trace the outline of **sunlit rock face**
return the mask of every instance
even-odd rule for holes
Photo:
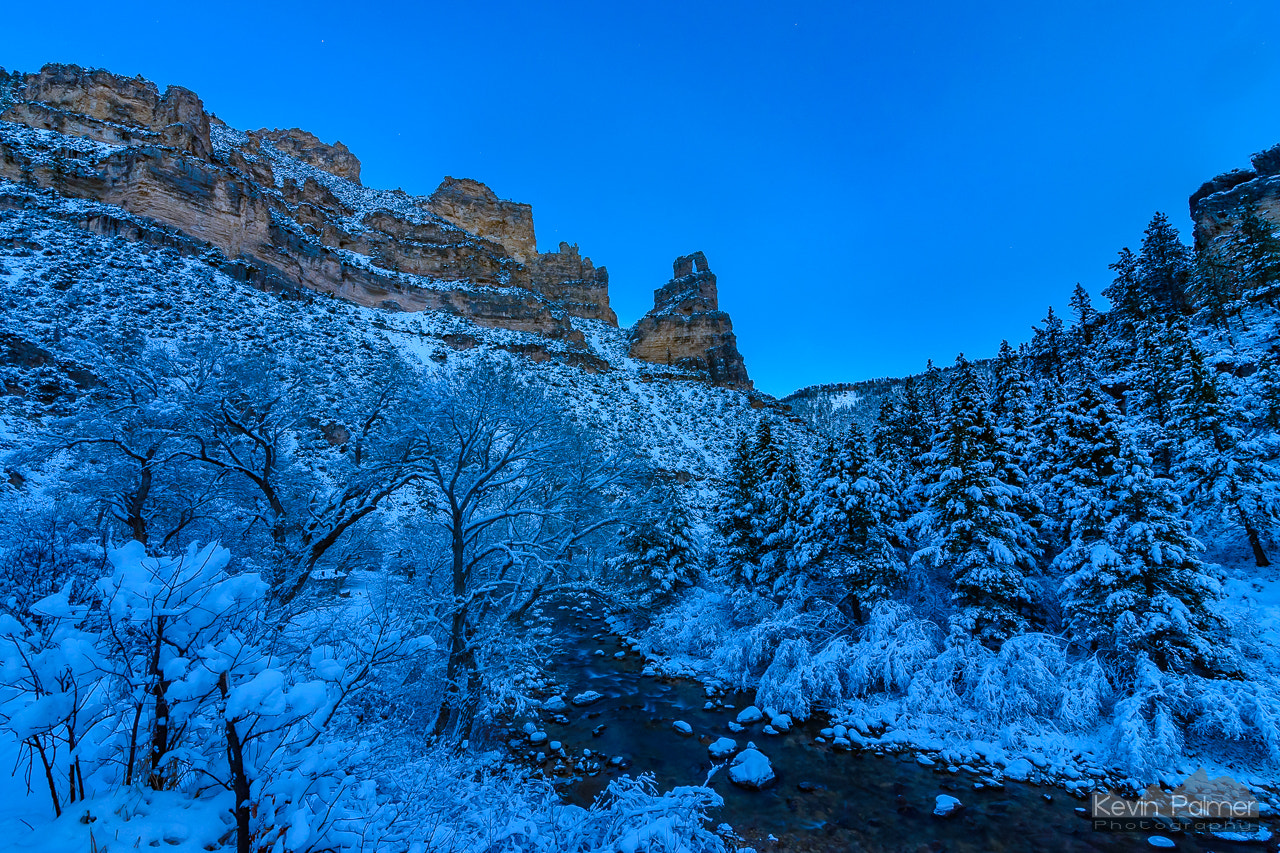
[[[538,251],[531,206],[501,198],[480,180],[448,177],[427,198],[362,186],[360,161],[341,141],[330,144],[301,129],[238,131],[209,113],[195,93],[174,85],[162,91],[150,81],[67,65],[47,65],[37,73],[0,72],[0,181],[114,206],[161,228],[124,227],[117,216],[92,213],[80,225],[112,236],[207,247],[237,265],[243,278],[263,287],[319,291],[369,307],[398,311],[437,311],[458,315],[485,326],[532,333],[572,345],[585,341],[572,319],[583,318],[618,326],[610,301],[608,271],[565,241],[553,252]],[[728,315],[719,310],[715,277],[701,252],[677,259],[673,279],[655,293],[655,306],[630,332],[630,355],[724,386],[751,388]]]
[[[682,368],[703,375],[715,384],[748,389],[752,387],[742,356],[738,351],[729,315],[719,309],[717,282],[702,251],[675,259],[672,280],[655,291],[653,309],[640,319],[631,332],[630,354],[635,358]]]

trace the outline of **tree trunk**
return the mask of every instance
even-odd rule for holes
[[[464,527],[465,519],[460,509],[454,508],[451,520],[452,544],[451,542],[454,607],[450,632],[450,648],[446,674],[446,693],[442,700],[433,733],[438,737],[450,728],[451,722],[455,728],[463,712],[464,697],[461,678],[466,662],[468,643],[468,606],[466,600],[468,581]]]
[[[1256,567],[1269,567],[1271,563],[1264,550],[1258,530],[1249,520],[1246,513],[1240,508],[1239,514],[1255,559]]]
[[[237,853],[252,853],[250,788],[245,769],[243,746],[235,726],[234,719],[224,719],[224,730],[227,756],[232,779],[232,788],[235,798],[234,812],[237,829]],[[224,702],[229,693],[229,681],[227,673],[219,675],[219,689]]]
[[[154,726],[150,742],[148,786],[157,791],[164,790],[166,782],[162,762],[168,751],[170,708],[167,701],[168,681],[164,679],[160,666],[161,650],[164,644],[165,617],[159,616],[157,626],[157,633],[154,643],[150,665],[150,676],[154,679],[152,689],[154,712]]]

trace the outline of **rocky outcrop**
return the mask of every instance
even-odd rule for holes
[[[704,376],[715,384],[744,389],[752,388],[742,355],[738,352],[729,314],[719,310],[717,281],[701,251],[675,259],[672,280],[654,292],[654,308],[640,319],[630,333],[630,354],[635,358],[689,370]]]
[[[6,107],[0,119],[116,145],[155,144],[175,148],[199,157],[208,157],[211,152],[209,119],[199,98],[188,90],[171,85],[162,95],[154,84],[142,78],[125,78],[99,70],[85,70],[76,66],[51,64],[33,75],[12,74]]]
[[[328,144],[302,129],[237,131],[207,113],[197,95],[174,85],[162,92],[150,81],[65,65],[50,65],[33,74],[0,72],[0,209],[70,198],[103,203],[86,206],[79,226],[104,234],[160,244],[203,258],[258,288],[311,290],[387,311],[447,311],[486,326],[538,334],[548,341],[508,345],[533,360],[553,357],[589,370],[609,370],[609,364],[587,350],[574,317],[618,325],[610,304],[608,271],[565,241],[553,252],[538,252],[531,206],[503,199],[478,180],[446,178],[428,198],[361,186],[359,160],[340,142]],[[676,368],[673,377],[751,389],[728,315],[719,310],[715,277],[700,252],[677,259],[672,281],[655,292],[655,307],[630,330],[630,354],[636,358]]]
[[[336,176],[350,180],[356,183],[360,183],[360,162],[340,140],[329,146],[309,132],[300,129],[272,130],[262,129],[253,134],[259,138],[268,139],[283,153]]]
[[[362,188],[359,161],[341,142],[329,145],[304,130],[235,131],[207,113],[197,96],[177,86],[161,92],[149,81],[63,65],[48,65],[36,74],[0,74],[0,177],[30,188],[111,204],[214,248],[246,270],[246,279],[315,290],[372,307],[406,311],[428,310],[455,313],[485,325],[535,333],[574,344],[583,341],[570,319],[579,315],[617,323],[608,306],[607,273],[571,249],[538,254],[530,206],[503,200],[479,181],[447,179],[429,199]],[[321,170],[308,173],[290,162]]]
[[[1217,176],[1200,187],[1189,199],[1190,212],[1194,225],[1195,244],[1198,248],[1209,243],[1236,223],[1244,209],[1251,207],[1260,215],[1280,225],[1280,144],[1253,155],[1251,159],[1253,169],[1239,169]]]
[[[446,177],[426,203],[427,209],[453,224],[473,234],[498,243],[514,258],[526,264],[537,255],[531,205],[500,199],[489,187],[475,180]]]
[[[617,316],[609,306],[608,273],[605,267],[596,268],[589,257],[581,256],[578,245],[561,241],[558,251],[535,255],[531,264],[531,286],[544,297],[562,306],[573,316],[598,320],[617,326]]]

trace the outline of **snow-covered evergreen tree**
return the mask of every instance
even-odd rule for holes
[[[640,587],[645,597],[663,597],[691,585],[695,579],[699,563],[698,548],[693,536],[691,518],[680,497],[671,487],[660,484],[650,490],[645,505],[634,522],[625,527],[620,538],[622,553],[610,560],[610,569],[619,573],[626,585]]]
[[[755,519],[757,494],[760,477],[751,440],[745,432],[739,432],[729,463],[728,469],[719,484],[719,499],[716,511],[716,525],[724,547],[717,557],[716,564],[730,576],[739,577],[744,566],[754,565],[761,551],[761,542]]]
[[[1087,648],[1109,652],[1129,674],[1143,654],[1165,671],[1223,668],[1229,658],[1220,647],[1219,622],[1210,605],[1221,594],[1219,582],[1199,559],[1200,544],[1194,539],[1170,481],[1158,477],[1109,398],[1092,383],[1086,383],[1059,411],[1057,444],[1052,451],[1056,472],[1053,482],[1065,546],[1053,564],[1064,576],[1060,590],[1073,641]]]
[[[767,470],[772,469],[768,477],[760,482],[756,503],[760,508],[755,520],[761,545],[759,570],[754,579],[757,583],[780,587],[785,586],[790,581],[789,572],[793,565],[792,551],[798,530],[804,526],[800,513],[804,489],[800,470],[793,451],[789,448],[780,449],[772,445],[761,448],[761,468]]]
[[[953,580],[953,598],[960,609],[953,624],[994,645],[1025,629],[1031,597],[1027,576],[1038,552],[1035,532],[1017,510],[1023,490],[1001,478],[1001,454],[1009,455],[1007,444],[994,424],[971,364],[960,356],[953,376],[951,408],[945,427],[943,465],[939,481],[933,488],[927,512],[932,543],[917,552],[913,559],[949,567]]]
[[[1176,437],[1175,479],[1183,485],[1184,495],[1192,506],[1201,512],[1245,533],[1257,565],[1263,567],[1271,565],[1265,546],[1280,512],[1280,472],[1268,461],[1269,449],[1261,439],[1247,436],[1239,425],[1243,419],[1233,411],[1215,372],[1210,369],[1198,347],[1191,343],[1178,379],[1177,398],[1171,409]]]
[[[863,619],[878,602],[888,597],[903,583],[905,567],[895,547],[893,526],[901,517],[898,488],[887,467],[874,457],[860,427],[852,426],[838,446],[829,446],[820,465],[815,487],[805,495],[800,514],[806,523],[795,535],[796,561],[841,584],[857,620]]]

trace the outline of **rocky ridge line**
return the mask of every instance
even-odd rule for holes
[[[360,161],[340,142],[329,145],[302,129],[237,131],[208,113],[195,93],[174,85],[162,92],[150,81],[67,65],[48,65],[35,74],[0,72],[0,181],[119,207],[129,214],[171,228],[247,267],[245,278],[261,286],[314,290],[370,307],[396,311],[436,311],[458,315],[483,326],[533,333],[571,346],[587,348],[573,317],[618,325],[609,301],[607,270],[564,241],[555,252],[537,252],[531,206],[501,199],[480,181],[448,177],[429,198],[366,188],[360,182]],[[712,382],[747,389],[751,387],[726,314],[718,310],[714,277],[706,269],[711,293],[656,306],[631,332],[633,357],[690,371]],[[103,220],[91,216],[82,225],[93,230]]]

